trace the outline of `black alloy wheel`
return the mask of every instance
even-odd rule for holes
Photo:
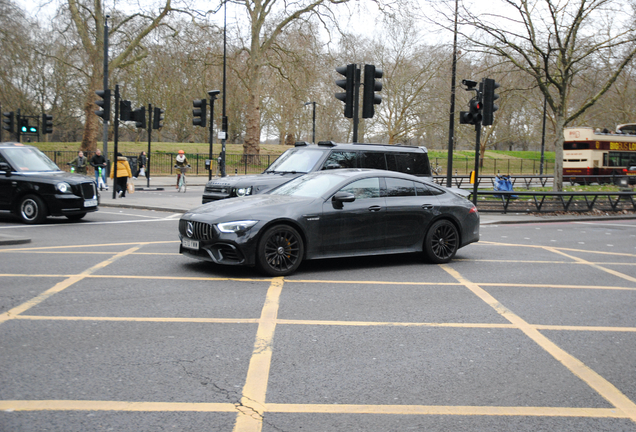
[[[47,216],[47,211],[45,203],[43,202],[41,198],[35,195],[27,195],[20,200],[18,207],[18,215],[22,222],[29,224],[38,224],[43,222]]]
[[[293,228],[287,225],[277,225],[268,229],[262,236],[258,244],[256,254],[256,258],[258,266],[263,272],[271,276],[284,276],[293,273],[299,266],[302,261],[304,252],[304,247],[302,239],[298,232]]]
[[[430,261],[437,264],[448,263],[455,255],[459,246],[459,237],[457,229],[454,224],[447,220],[441,220],[434,223],[429,230],[426,236],[425,243],[425,252]]]

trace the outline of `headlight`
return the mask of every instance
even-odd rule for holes
[[[248,230],[255,225],[259,221],[251,220],[246,220],[242,221],[236,221],[221,223],[217,224],[219,231],[226,233],[236,233],[243,232]]]
[[[244,196],[251,195],[252,191],[252,187],[248,187],[246,188],[236,188],[235,190],[236,196],[240,197]]]
[[[72,193],[71,186],[67,183],[65,182],[61,182],[56,184],[56,189],[61,193]]]

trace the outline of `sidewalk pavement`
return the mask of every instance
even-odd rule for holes
[[[188,210],[202,205],[202,195],[204,187],[208,180],[207,176],[190,176],[188,178],[188,187],[185,193],[178,192],[175,187],[176,177],[152,177],[149,181],[145,178],[132,179],[135,185],[135,193],[131,194],[127,193],[125,198],[113,198],[113,192],[112,180],[108,180],[109,190],[101,191],[100,208],[128,208],[183,213]],[[534,223],[629,219],[636,219],[635,214],[621,215],[591,216],[579,215],[537,215],[522,213],[490,213],[480,212],[481,225]],[[14,237],[0,234],[0,245],[10,245],[30,242],[30,239]]]

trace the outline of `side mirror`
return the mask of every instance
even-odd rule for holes
[[[332,198],[332,204],[335,209],[342,209],[343,207],[343,203],[348,202],[354,202],[356,198],[355,199],[355,195],[349,192],[344,192],[340,191],[335,194]]]
[[[4,162],[0,162],[0,172],[4,172],[8,177],[10,175],[12,170],[10,165],[8,163]]]

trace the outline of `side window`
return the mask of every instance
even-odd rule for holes
[[[428,194],[431,195],[441,195],[445,193],[445,191],[434,186],[429,184],[422,184],[422,186],[426,188],[429,192]]]
[[[390,178],[385,178],[387,189],[387,197],[393,197],[416,196],[415,186],[414,188],[414,182],[409,180]]]
[[[389,170],[401,172],[416,175],[431,175],[428,157],[426,153],[414,153],[391,153],[387,154],[387,159]]]
[[[359,167],[362,168],[378,169],[385,170],[387,169],[387,164],[385,158],[385,153],[379,152],[375,152],[365,151],[359,153]]]
[[[333,151],[329,156],[323,165],[322,170],[330,169],[351,168],[357,168],[357,165],[356,161],[357,157],[357,153],[353,152]]]
[[[345,192],[349,192],[355,195],[356,200],[361,199],[372,198],[376,198],[380,197],[380,185],[379,178],[375,177],[373,178],[369,178],[358,180],[342,188],[341,191]]]
[[[433,195],[432,191],[424,184],[422,183],[415,182],[415,187],[417,195],[418,196],[428,196]]]

